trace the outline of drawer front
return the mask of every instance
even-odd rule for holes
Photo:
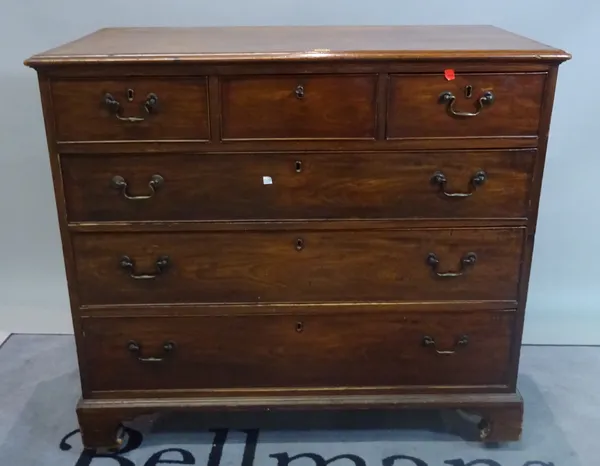
[[[128,78],[112,80],[89,79],[83,80],[63,80],[52,83],[52,101],[55,113],[57,140],[62,141],[147,140],[209,140],[207,87],[206,78],[199,77],[193,79],[171,78]]]
[[[501,385],[506,384],[514,316],[513,312],[479,312],[470,313],[407,313],[272,315],[193,317],[89,318],[83,320],[85,362],[89,368],[87,384],[90,390],[216,389],[273,388],[357,387]]]
[[[387,137],[391,139],[398,138],[410,138],[518,136],[537,136],[545,78],[545,74],[458,74],[455,80],[447,81],[443,75],[397,75],[391,77],[388,111]]]
[[[223,77],[221,84],[222,110],[222,139],[373,139],[375,135],[376,109],[376,87],[377,77],[372,75],[309,76],[305,75],[287,76],[233,77]]]
[[[272,219],[433,218],[495,218],[526,217],[530,183],[535,151],[434,152],[428,153],[254,154],[63,156],[61,160],[69,220],[75,222],[94,221],[144,221]]]
[[[73,235],[77,280],[81,304],[128,304],[194,302],[226,303],[289,302],[337,302],[483,300],[516,300],[524,228],[500,229],[458,229],[351,231],[271,231],[168,233],[82,233]]]

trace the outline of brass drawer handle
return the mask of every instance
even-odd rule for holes
[[[431,267],[434,273],[439,277],[457,277],[461,276],[465,273],[467,266],[472,266],[476,263],[477,259],[477,255],[473,252],[469,252],[461,258],[460,266],[460,270],[457,272],[439,272],[437,268],[439,264],[439,259],[435,253],[429,253],[426,260],[427,264]]]
[[[168,266],[170,261],[168,256],[162,256],[158,257],[155,263],[156,271],[154,274],[137,274],[135,271],[135,263],[130,257],[125,255],[121,258],[119,263],[120,267],[128,271],[131,278],[138,279],[153,279],[162,274]]]
[[[475,112],[462,112],[455,110],[454,106],[456,101],[456,98],[452,92],[447,91],[440,94],[439,98],[439,102],[447,105],[447,110],[450,115],[458,117],[474,117],[480,114],[484,107],[489,106],[495,101],[495,95],[490,91],[485,92],[482,97],[478,99]]]
[[[147,195],[139,195],[133,196],[128,194],[127,190],[128,188],[128,184],[126,180],[121,176],[117,175],[112,178],[111,183],[112,187],[116,189],[121,191],[124,197],[131,200],[146,200],[152,198],[156,193],[157,188],[164,184],[164,178],[158,174],[154,174],[151,178],[148,184],[151,192]]]
[[[122,105],[116,100],[112,94],[106,93],[104,97],[104,103],[115,116],[119,120],[133,123],[136,122],[141,122],[145,120],[145,117],[133,116],[128,117],[122,116]],[[158,104],[158,98],[155,93],[148,94],[143,106],[146,113],[151,114],[156,108]],[[129,89],[128,92],[128,100],[133,100],[133,90]]]
[[[430,336],[424,336],[422,342],[423,342],[423,346],[428,347],[433,347],[436,353],[442,355],[449,355],[456,354],[457,350],[468,345],[469,340],[467,335],[461,335],[456,342],[453,350],[441,350],[437,349],[435,339]]]
[[[302,99],[304,97],[305,93],[304,87],[302,85],[298,85],[295,90],[295,94],[298,99]]]
[[[476,172],[470,180],[469,184],[469,188],[468,192],[447,192],[446,187],[447,179],[443,172],[437,170],[433,175],[431,179],[432,184],[439,185],[439,190],[444,196],[448,197],[452,197],[463,198],[472,196],[476,189],[478,187],[482,185],[486,182],[487,178],[486,172],[481,170],[481,171]]]
[[[175,343],[172,341],[168,341],[163,344],[163,351],[166,355],[163,357],[144,357],[140,356],[141,350],[141,345],[132,339],[127,345],[127,349],[133,354],[137,355],[137,359],[141,362],[148,363],[153,363],[162,362],[166,359],[168,355],[174,351],[175,347]]]

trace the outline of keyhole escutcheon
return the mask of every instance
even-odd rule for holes
[[[465,87],[465,96],[468,100],[469,99],[472,97],[473,93],[473,87],[472,85],[468,85],[466,86]]]
[[[295,169],[296,173],[300,173],[302,170],[302,161],[298,160],[296,161],[295,162]]]
[[[302,333],[304,329],[304,325],[303,322],[299,321],[296,324],[295,329],[297,333]]]
[[[304,249],[304,240],[301,238],[297,238],[295,243],[295,247],[297,251],[300,251]]]

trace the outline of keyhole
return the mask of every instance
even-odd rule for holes
[[[471,85],[467,85],[465,88],[465,97],[467,98],[471,98],[473,93],[473,88]]]
[[[296,332],[300,333],[303,332],[304,328],[304,326],[303,322],[300,322],[300,321],[296,323],[296,329],[295,327]]]
[[[298,174],[299,173],[302,171],[302,162],[300,161],[296,161],[295,164],[295,170]]]
[[[297,251],[301,251],[304,247],[304,240],[301,238],[297,238],[296,241],[295,247]]]
[[[130,102],[132,102],[134,98],[134,90],[132,89],[128,89],[127,92],[127,100]]]

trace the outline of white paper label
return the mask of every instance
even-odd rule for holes
[[[263,176],[263,185],[269,185],[273,184],[273,181],[271,177],[269,176]]]

